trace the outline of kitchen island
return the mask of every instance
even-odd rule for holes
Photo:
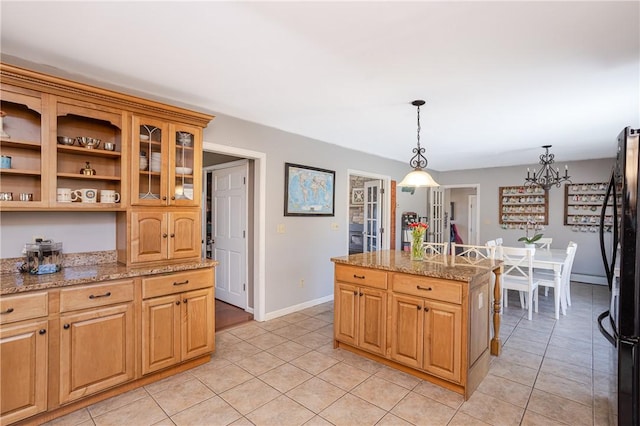
[[[0,424],[10,424],[21,421],[28,424],[39,424],[97,402],[207,362],[215,348],[214,269],[217,262],[205,259],[189,262],[132,267],[115,262],[115,253],[109,253],[107,261],[66,266],[56,273],[41,275],[21,273],[3,273],[0,277],[0,363],[2,382],[2,408]],[[76,258],[92,259],[89,253]]]
[[[502,266],[500,261],[452,256],[432,256],[422,261],[411,261],[408,252],[390,250],[331,258],[335,265],[334,300],[334,346],[346,349],[457,392],[468,398],[487,374],[491,353],[498,355],[501,347],[499,339],[500,285]],[[493,309],[494,336],[490,343],[490,296],[492,273],[496,276]]]

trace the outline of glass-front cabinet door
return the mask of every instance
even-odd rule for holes
[[[168,204],[167,190],[169,157],[167,149],[168,141],[168,123],[156,119],[134,116],[133,123],[131,162],[132,166],[131,172],[132,176],[131,198],[134,205],[163,206]]]
[[[179,124],[170,124],[169,128],[170,134],[170,144],[169,193],[170,204],[182,206],[190,206],[199,205],[200,197],[202,160],[201,151],[201,129],[196,127]]]

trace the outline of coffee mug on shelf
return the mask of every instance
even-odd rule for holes
[[[118,193],[114,190],[101,190],[100,193],[100,202],[103,203],[118,203],[120,200],[120,194]]]
[[[80,189],[72,192],[71,197],[72,201],[76,201],[76,200],[80,199],[82,203],[97,203],[97,189]]]
[[[68,203],[72,202],[72,192],[70,188],[57,188],[57,202]]]

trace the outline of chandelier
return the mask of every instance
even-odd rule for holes
[[[525,180],[525,186],[538,186],[543,188],[546,193],[553,185],[560,187],[562,182],[571,182],[568,173],[568,166],[565,164],[564,176],[561,176],[558,168],[553,169],[554,159],[554,154],[549,154],[549,149],[552,145],[544,145],[545,153],[539,156],[540,160],[539,164],[542,166],[538,171],[534,168],[532,176],[529,168],[527,168],[527,176]]]
[[[417,147],[413,149],[414,155],[409,162],[409,164],[414,170],[408,173],[398,185],[401,187],[437,187],[439,185],[432,177],[429,173],[423,170],[427,167],[427,160],[424,154],[426,149],[420,146],[420,106],[425,104],[425,100],[416,100],[411,103],[417,107]]]

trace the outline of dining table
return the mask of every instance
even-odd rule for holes
[[[553,271],[554,279],[554,292],[558,292],[560,296],[559,298],[555,298],[555,315],[556,319],[559,319],[559,308],[561,306],[562,314],[566,315],[567,300],[566,295],[566,289],[562,288],[562,268],[567,256],[567,249],[536,249],[534,254],[533,263],[534,268]]]

